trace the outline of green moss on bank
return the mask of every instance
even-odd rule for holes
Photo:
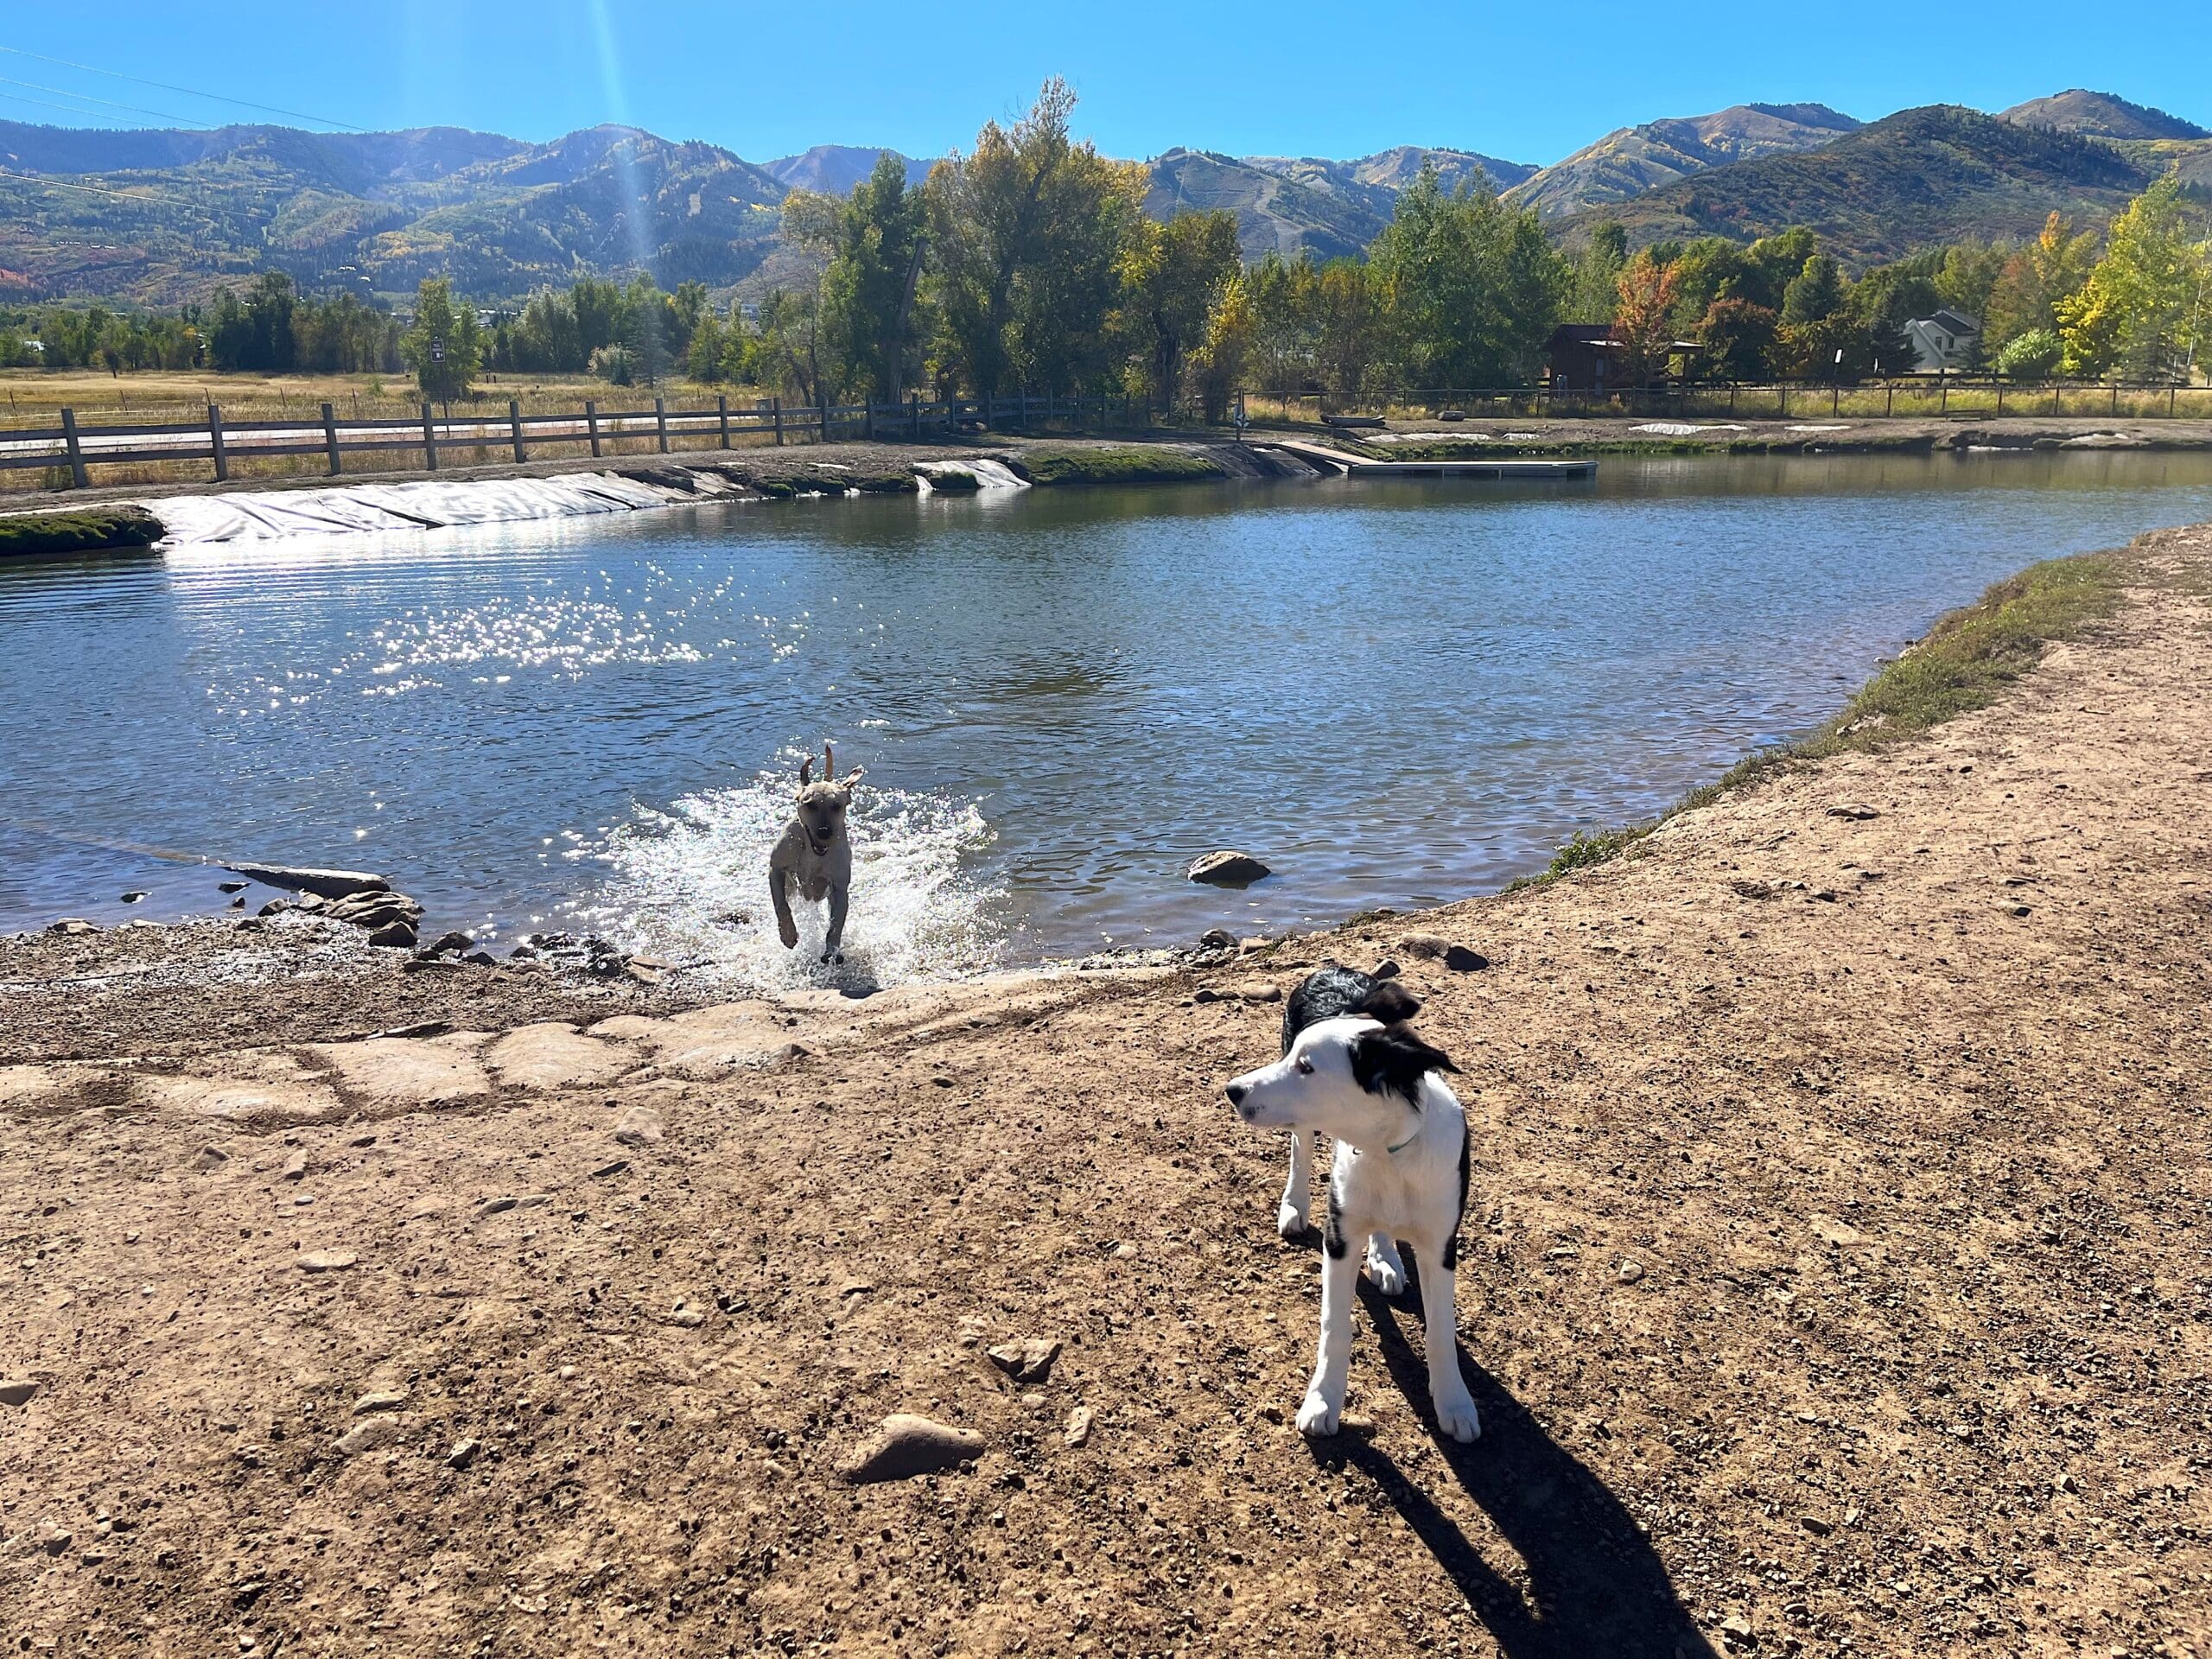
[[[1207,456],[1174,448],[1127,446],[1091,448],[1062,448],[1042,446],[1004,457],[1007,465],[1034,485],[1044,486],[1077,484],[1124,484],[1185,481],[1226,477],[1226,468]]]
[[[164,531],[158,519],[141,507],[124,506],[54,513],[0,517],[0,556],[64,554],[77,551],[145,547],[158,540]]]
[[[1823,727],[1800,741],[1754,751],[1713,783],[1694,791],[1653,822],[1573,838],[1556,853],[1540,881],[1611,861],[1678,813],[1704,806],[1776,773],[1846,752],[1872,752],[1919,736],[1942,721],[1988,705],[2039,661],[2046,647],[2114,613],[2127,582],[2124,554],[2106,552],[2043,562],[1991,587],[1974,604],[1945,613],[1923,639],[1883,668]]]

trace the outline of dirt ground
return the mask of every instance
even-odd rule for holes
[[[2145,538],[2143,582],[2118,620],[2049,657],[2002,702],[1883,755],[1847,755],[1676,818],[1618,861],[1544,887],[1300,939],[1216,965],[901,991],[331,1044],[139,1045],[112,1001],[118,1061],[0,1069],[0,1632],[6,1651],[76,1655],[781,1653],[1596,1656],[2212,1655],[2206,1017],[2212,899],[2212,527]],[[1363,1292],[1346,1433],[1309,1445],[1290,1426],[1315,1338],[1317,1254],[1274,1234],[1281,1146],[1232,1122],[1218,1084],[1274,1050],[1280,989],[1326,955],[1366,964],[1389,954],[1428,1003],[1419,1028],[1456,1057],[1475,1135],[1459,1339],[1485,1433],[1464,1448],[1431,1433],[1415,1309]],[[836,1466],[892,1412],[918,1412],[983,1437],[971,1465],[913,1479],[853,1486]],[[1063,1344],[1047,1376],[1014,1382],[987,1350],[1031,1338]],[[1406,949],[1414,931],[1472,944],[1491,965],[1459,974]]]

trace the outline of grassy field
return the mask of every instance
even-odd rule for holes
[[[2212,416],[2212,386],[2134,391],[2089,385],[2061,387],[1945,384],[1917,378],[1910,381],[1853,387],[1688,387],[1679,394],[1655,395],[1630,400],[1573,397],[1553,399],[1529,391],[1460,396],[1382,392],[1370,397],[1331,396],[1330,412],[1379,415],[1400,422],[1429,420],[1451,409],[1478,423],[1529,418],[1636,417],[1646,420],[1800,419],[1958,416],[2149,418]],[[1247,415],[1255,421],[1315,423],[1320,404],[1315,397],[1247,396]]]
[[[409,375],[345,374],[269,376],[156,371],[111,376],[103,370],[0,370],[0,426],[47,426],[66,405],[86,425],[181,421],[198,418],[211,403],[221,407],[226,418],[243,421],[319,416],[321,404],[330,401],[339,419],[404,416],[419,410],[420,398]],[[479,382],[480,408],[500,410],[510,397],[520,401],[525,414],[578,410],[586,398],[596,399],[603,409],[650,408],[655,388],[615,386],[588,375],[486,377]],[[672,407],[711,408],[717,394],[728,395],[733,407],[746,406],[769,395],[755,388],[711,387],[677,379],[657,389]]]

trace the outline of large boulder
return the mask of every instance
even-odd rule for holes
[[[1211,852],[1193,861],[1187,871],[1188,880],[1196,883],[1239,888],[1249,886],[1272,874],[1268,866],[1249,853],[1225,849]]]
[[[314,893],[326,899],[340,899],[356,893],[389,890],[390,883],[385,877],[372,873],[246,863],[225,865],[233,873],[285,891]]]

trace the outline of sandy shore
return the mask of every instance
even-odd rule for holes
[[[118,1059],[0,1068],[0,1379],[35,1386],[0,1409],[0,1637],[35,1654],[781,1652],[1605,1655],[2212,1654],[2205,1051],[2212,896],[2212,527],[2147,537],[2124,610],[1983,709],[1880,755],[1844,755],[1677,817],[1617,861],[1535,889],[1348,928],[1218,965],[670,1011],[498,1005],[454,1030],[360,1041],[135,1029],[127,997],[105,1001]],[[1486,1433],[1463,1449],[1429,1432],[1415,1309],[1364,1295],[1346,1433],[1311,1446],[1289,1427],[1314,1338],[1316,1257],[1273,1233],[1281,1148],[1230,1122],[1218,1082],[1274,1050],[1281,990],[1318,959],[1395,956],[1428,1005],[1420,1027],[1456,1057],[1476,1133],[1459,1334]],[[855,1487],[836,1468],[888,1414],[911,1410],[981,1434],[966,1470]],[[1063,1344],[1047,1376],[1016,1382],[986,1351],[1033,1338]],[[1491,965],[1460,975],[1407,948],[1415,932],[1474,944]]]

